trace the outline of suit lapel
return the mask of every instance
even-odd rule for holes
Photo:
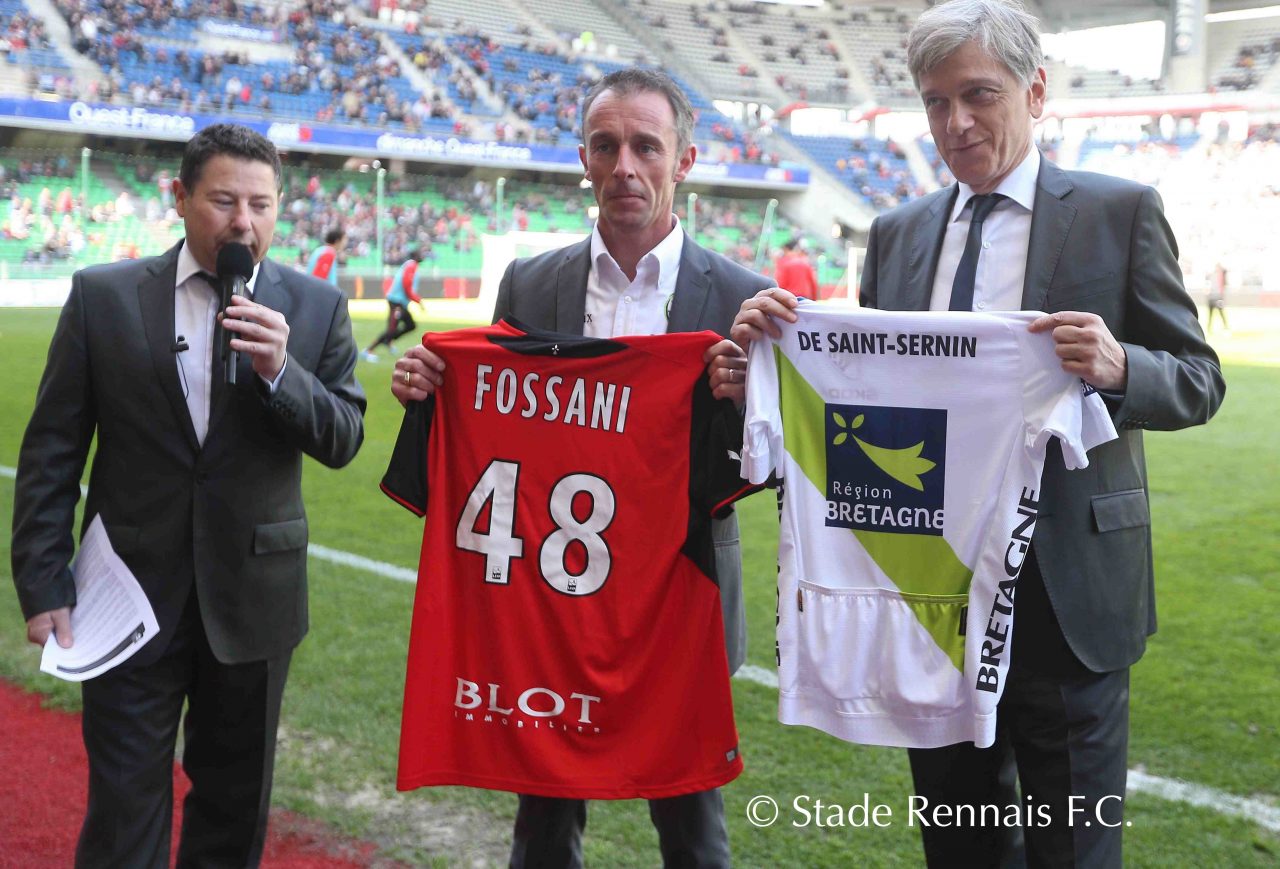
[[[706,322],[704,315],[711,289],[710,262],[704,250],[685,234],[677,279],[668,320],[667,333],[698,331],[700,323]]]
[[[1044,310],[1045,301],[1070,229],[1078,210],[1064,200],[1074,187],[1066,173],[1043,157],[1037,182],[1038,186],[1031,227],[1022,303],[1022,310]]]
[[[908,270],[904,284],[900,289],[902,294],[901,305],[892,306],[903,311],[924,311],[929,309],[934,281],[948,218],[958,193],[958,186],[952,185],[950,195],[937,196],[927,211],[924,219],[918,222],[912,236]]]
[[[555,279],[555,331],[567,334],[582,335],[584,329],[586,293],[590,266],[591,236],[583,241],[566,248],[558,266]]]
[[[138,287],[138,294],[145,337],[161,389],[169,403],[179,428],[183,433],[193,451],[199,450],[199,444],[179,378],[177,363],[173,349],[175,332],[175,297],[176,269],[179,246],[175,246],[156,260],[154,265],[143,278]]]

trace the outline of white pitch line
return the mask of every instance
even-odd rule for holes
[[[1127,793],[1144,793],[1154,795],[1168,801],[1174,801],[1211,809],[1219,813],[1248,819],[1273,832],[1280,832],[1280,807],[1257,800],[1240,797],[1208,787],[1176,779],[1169,779],[1130,769],[1127,774]]]
[[[0,477],[4,477],[16,480],[16,468],[5,466],[0,466]],[[87,496],[88,490],[86,486],[82,485],[80,487],[80,494],[82,498]]]
[[[308,552],[310,556],[342,566],[354,568],[399,581],[416,583],[417,576],[416,571],[367,558],[359,555],[329,548],[319,544],[309,543]],[[8,466],[0,466],[0,477],[16,479],[16,469]],[[82,498],[87,496],[87,486],[80,486]]]
[[[1212,788],[1176,779],[1165,778],[1130,769],[1128,773],[1126,793],[1144,793],[1169,801],[1207,808],[1221,814],[1247,819],[1270,831],[1280,832],[1280,807],[1255,799],[1241,797]],[[355,554],[311,543],[308,548],[309,555],[323,561],[368,572],[398,581],[416,583],[417,573],[412,569],[374,560]],[[776,671],[755,665],[745,664],[737,671],[734,678],[775,689],[779,686]],[[0,477],[16,478],[16,469],[0,465]]]
[[[416,583],[417,579],[416,571],[367,558],[359,555],[329,548],[316,543],[310,543],[307,548],[310,556],[339,565],[367,571],[387,578],[410,583]]]
[[[750,664],[743,664],[734,675],[735,678],[755,683],[771,689],[777,689],[779,684],[777,674],[774,670]]]

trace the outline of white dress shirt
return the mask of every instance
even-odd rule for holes
[[[626,335],[652,335],[666,332],[685,237],[677,218],[672,214],[672,231],[658,245],[640,259],[634,280],[628,279],[606,247],[597,225],[591,236],[591,267],[588,275],[583,334],[588,337],[609,338]]]
[[[203,270],[185,243],[178,253],[174,309],[175,348],[181,343],[187,344],[187,350],[174,353],[190,416],[199,442],[203,444],[208,428],[213,367],[212,363],[215,326],[220,300],[218,290],[201,274]],[[256,263],[246,290],[251,297],[258,272]],[[264,380],[268,387],[278,386],[278,376],[274,384]]]
[[[978,260],[974,288],[973,311],[1012,311],[1021,309],[1032,218],[1041,158],[1038,149],[1032,144],[1026,157],[992,192],[1003,194],[1007,199],[998,203],[983,224],[982,247]],[[961,182],[944,237],[932,291],[930,310],[944,311],[949,309],[952,284],[965,247],[972,210],[965,208],[974,194],[970,186]]]

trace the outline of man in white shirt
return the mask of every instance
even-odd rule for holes
[[[193,786],[184,804],[178,865],[258,865],[266,834],[277,726],[291,652],[307,632],[306,565],[307,527],[300,489],[304,454],[336,469],[350,462],[362,442],[365,395],[353,375],[356,359],[345,297],[331,286],[267,259],[276,223],[281,177],[280,158],[270,141],[241,125],[219,124],[204,128],[188,143],[174,188],[185,240],[162,255],[92,267],[77,272],[51,343],[49,357],[20,453],[14,501],[13,574],[31,642],[74,645],[70,617],[77,591],[69,565],[81,476],[95,435],[97,443],[84,510],[84,525],[100,516],[115,550],[139,581],[156,615],[159,632],[124,664],[83,684],[83,734],[89,765],[88,804],[77,850],[76,866],[168,866],[170,858],[174,750],[180,723],[184,734],[183,766]],[[223,322],[238,360],[234,382],[226,376],[214,322],[222,315],[219,292],[211,282],[223,246],[243,244],[253,261],[247,292],[232,296]]]
[[[577,335],[604,337],[711,329],[725,336],[741,303],[772,282],[700,246],[685,234],[672,211],[676,185],[685,179],[696,159],[693,110],[686,96],[670,77],[659,71],[633,68],[608,74],[584,98],[581,160],[599,206],[599,219],[590,238],[574,245],[510,264],[501,282],[493,319],[510,316],[527,325]],[[649,802],[665,866],[728,866],[730,857],[720,793],[716,790]],[[581,866],[581,837],[586,821],[585,801],[521,796],[511,860],[513,866]],[[716,570],[723,603],[730,672],[737,669],[745,655],[745,618],[741,595],[741,571],[736,516],[712,524],[716,544]],[[439,383],[444,361],[418,345],[396,361],[391,390],[401,402],[425,400]],[[708,356],[739,353],[731,342],[723,341],[708,350]]]
[[[1100,391],[1121,437],[1089,452],[1089,468],[1067,471],[1057,442],[1049,450],[1043,470],[1039,517],[1017,586],[1009,679],[999,704],[995,746],[979,750],[971,743],[910,751],[915,790],[930,806],[1018,808],[1035,822],[1016,826],[959,824],[921,828],[929,866],[1018,866],[1024,855],[1028,865],[1120,867],[1127,754],[1129,667],[1139,659],[1156,624],[1147,483],[1141,429],[1173,430],[1207,422],[1226,391],[1217,358],[1205,341],[1194,305],[1184,289],[1173,236],[1156,191],[1124,179],[1060,169],[1035,151],[1032,127],[1044,110],[1046,76],[1037,23],[1015,0],[950,0],[924,12],[908,37],[907,55],[939,152],[959,183],[880,215],[870,229],[860,297],[863,305],[887,310],[1046,311],[1029,329],[1051,334],[1063,369]],[[763,331],[776,332],[771,316],[795,321],[793,297],[773,289],[746,303],[732,333],[744,347]],[[711,375],[718,395],[741,396],[740,360],[725,359]]]

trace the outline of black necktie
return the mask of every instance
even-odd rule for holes
[[[949,309],[953,311],[972,311],[976,269],[981,249],[982,226],[987,217],[1004,196],[1000,194],[974,195],[966,206],[971,206],[972,212],[964,251],[953,280]]]

